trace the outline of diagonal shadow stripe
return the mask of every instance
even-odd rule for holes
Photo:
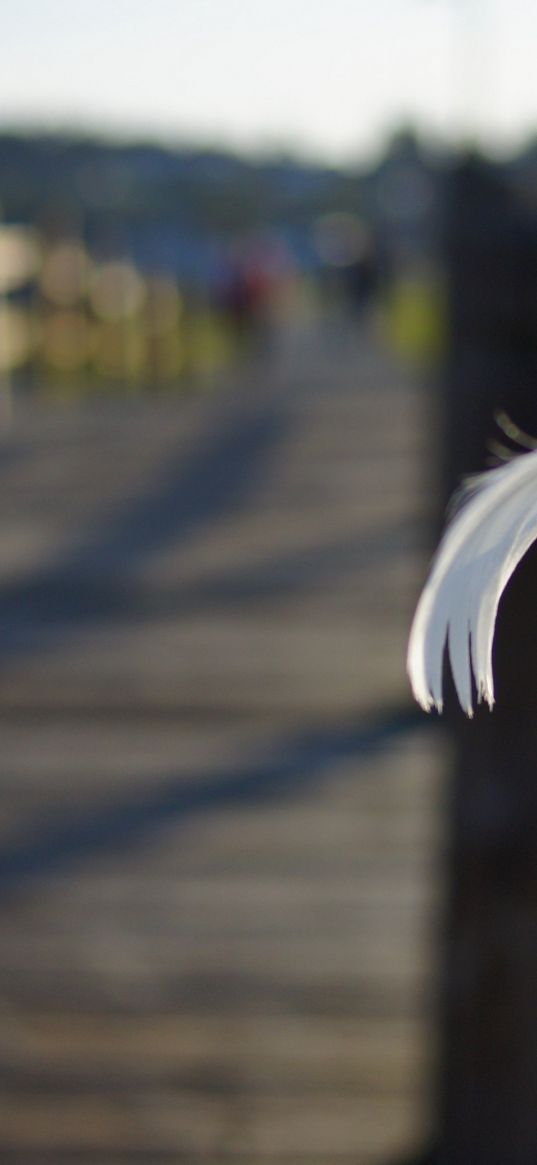
[[[357,532],[355,536],[342,538],[311,547],[297,549],[241,569],[226,570],[203,579],[182,591],[179,597],[180,602],[190,599],[199,602],[221,602],[226,604],[254,598],[276,598],[299,593],[311,585],[317,586],[351,572],[356,575],[373,567],[384,566],[398,554],[412,552],[426,544],[421,526],[412,518],[384,525],[376,524],[372,529]]]
[[[241,771],[231,768],[187,779],[172,776],[131,799],[82,813],[67,813],[52,825],[28,834],[26,838],[0,850],[0,892],[16,889],[29,879],[62,872],[74,863],[135,847],[156,834],[164,826],[185,824],[194,818],[250,804],[258,804],[306,789],[324,777],[333,765],[344,760],[360,761],[377,753],[405,734],[435,723],[415,708],[397,708],[359,724],[343,725],[304,732],[285,739],[267,756],[253,758],[247,769]]]
[[[130,621],[137,615],[166,613],[181,616],[206,604],[228,606],[246,601],[273,600],[303,592],[310,586],[316,587],[350,572],[354,574],[386,563],[399,553],[413,551],[425,542],[415,519],[373,528],[350,538],[341,538],[311,547],[295,549],[266,558],[257,563],[228,568],[195,581],[157,590],[137,587],[135,582],[113,578],[79,578],[75,589],[68,577],[55,579],[48,585],[42,583],[34,599],[32,611],[50,626],[59,622],[87,622],[94,620]],[[9,612],[11,623],[18,618],[25,623],[27,616],[26,601],[0,585],[0,619]]]
[[[224,419],[220,413],[204,440],[187,459],[177,464],[173,458],[155,486],[141,495],[100,527],[93,531],[79,544],[71,545],[24,583],[4,588],[0,594],[0,622],[2,626],[2,658],[32,651],[31,621],[48,618],[50,602],[57,607],[53,630],[67,633],[75,624],[83,624],[92,617],[92,587],[102,592],[104,579],[127,574],[153,555],[172,545],[179,545],[248,503],[265,476],[270,458],[291,422],[289,412],[275,399]],[[62,610],[54,600],[55,595],[61,595]]]

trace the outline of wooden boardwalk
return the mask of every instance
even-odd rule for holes
[[[1,788],[0,811],[0,1159],[10,1165],[202,1165],[367,1165],[400,1161],[426,1134],[433,1048],[431,1016],[434,912],[439,884],[441,737],[417,722],[408,697],[402,662],[409,615],[424,563],[422,459],[428,419],[423,395],[363,336],[331,331],[291,337],[271,358],[213,394],[79,402],[21,402],[0,452]]]

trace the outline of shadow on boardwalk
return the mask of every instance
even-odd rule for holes
[[[424,430],[422,395],[363,334],[296,337],[267,369],[252,369],[241,384],[197,399],[147,398],[118,405],[25,406],[0,469],[4,566],[0,589],[3,774],[0,825],[0,880],[4,959],[0,968],[0,993],[4,1017],[0,1078],[7,1101],[0,1109],[0,1154],[12,1162],[173,1163],[253,1165],[376,1163],[416,1145],[426,1125],[429,1046],[425,996],[431,963],[426,929],[437,887],[439,738],[409,706],[402,664],[406,626],[421,562],[423,503],[414,465]]]

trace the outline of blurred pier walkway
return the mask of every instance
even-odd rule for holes
[[[289,336],[260,367],[253,363],[216,390],[185,396],[95,397],[76,403],[21,400],[0,451],[0,926],[0,1159],[8,1165],[348,1165],[399,1161],[426,1132],[430,1060],[431,920],[438,884],[440,738],[411,709],[402,663],[409,616],[425,560],[423,463],[429,413],[426,395],[363,333],[332,327]]]

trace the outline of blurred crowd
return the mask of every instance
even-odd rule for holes
[[[128,254],[102,259],[92,252],[82,239],[73,235],[52,239],[32,227],[11,224],[0,227],[0,368],[4,374],[75,379],[109,378],[144,384],[166,383],[185,376],[207,374],[269,343],[272,329],[304,312],[305,304],[319,297],[351,301],[358,309],[374,289],[374,270],[369,247],[359,254],[353,249],[360,229],[359,221],[343,215],[319,224],[319,269],[314,273],[302,271],[281,241],[257,238],[222,249],[210,280],[203,285],[185,286],[166,270],[144,272]]]
[[[246,163],[229,155],[180,155],[161,150],[0,138],[0,209],[0,372],[3,378],[34,387],[63,386],[74,392],[87,385],[176,386],[208,377],[249,355],[264,353],[284,330],[312,312],[323,315],[336,310],[357,321],[374,305],[377,324],[385,340],[412,360],[437,353],[442,337],[442,298],[435,253],[441,198],[440,170],[411,135],[401,135],[371,172],[347,174],[294,162]]]

